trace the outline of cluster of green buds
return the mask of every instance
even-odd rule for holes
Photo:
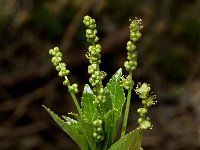
[[[104,139],[103,134],[102,124],[102,120],[98,119],[94,120],[96,121],[93,121],[94,132],[93,133],[93,138],[94,138],[96,142],[100,142]]]
[[[101,58],[100,51],[101,53],[101,48],[100,44],[96,44],[96,43],[99,39],[96,34],[97,34],[96,26],[95,22],[94,18],[93,20],[90,16],[85,16],[83,22],[87,28],[86,31],[86,33],[87,41],[91,43],[93,45],[89,46],[87,55],[85,56],[89,59],[90,65],[88,67],[88,73],[91,74],[91,78],[90,76],[89,81],[93,87],[98,86],[100,86],[103,79],[105,78],[106,74],[105,72],[101,71],[100,72],[99,65],[101,62]],[[99,88],[98,90],[100,90]]]
[[[96,97],[95,101],[92,102],[97,106],[97,105],[105,102],[106,98],[105,96],[103,87],[101,87],[97,96]]]
[[[78,87],[78,85],[76,84],[70,85],[70,83],[67,76],[70,74],[70,71],[66,69],[66,64],[62,62],[62,54],[59,49],[58,47],[53,48],[55,49],[50,49],[49,52],[49,54],[53,56],[52,58],[52,62],[58,72],[58,74],[60,77],[64,77],[63,85],[67,86],[70,93],[77,94],[79,92]]]
[[[123,87],[127,90],[132,90],[133,88],[134,82],[131,78],[129,74],[127,77],[124,77],[123,75],[122,80]]]
[[[139,117],[138,122],[139,124],[141,129],[151,129],[152,127],[152,125],[149,118],[148,118],[146,114],[148,113],[148,107],[153,106],[151,105],[155,105],[156,101],[153,99],[157,98],[154,96],[156,95],[150,94],[150,89],[151,91],[150,85],[146,83],[141,84],[140,82],[135,89],[136,95],[137,93],[142,100],[143,107],[138,109],[137,111],[140,115],[140,119]]]
[[[88,29],[86,29],[86,37],[88,42],[92,43],[96,43],[99,39],[96,35],[97,34],[96,23],[95,19],[93,19],[89,16],[85,16],[83,22]]]
[[[86,56],[89,60],[90,64],[88,67],[88,73],[92,75],[91,76],[89,79],[89,83],[90,82],[92,86],[100,85],[102,80],[105,78],[106,74],[105,72],[101,71],[100,72],[99,65],[101,62],[101,57],[100,53],[101,51],[101,47],[98,43],[97,45],[89,46],[88,51],[89,51]]]
[[[130,39],[127,43],[127,45],[126,49],[128,50],[127,55],[127,61],[125,61],[124,65],[127,71],[131,71],[136,69],[137,65],[137,54],[135,42],[139,40],[142,34],[140,32],[141,27],[142,29],[141,23],[141,19],[139,19],[135,18],[134,20],[130,20],[131,22],[130,27],[129,25],[130,33]]]

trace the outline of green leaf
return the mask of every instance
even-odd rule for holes
[[[105,102],[101,104],[102,110],[103,110],[103,114],[105,114],[109,111],[113,109],[112,96],[110,91],[106,88],[105,89],[105,94],[104,92],[105,98]]]
[[[113,128],[112,124],[113,122],[113,118],[114,110],[111,110],[107,112],[104,116],[104,133],[105,137],[104,150],[106,150],[112,145],[113,141],[112,134],[113,136]]]
[[[112,109],[116,111],[114,111],[113,124],[114,128],[113,135],[113,139],[115,138],[117,131],[120,118],[124,102],[125,102],[125,96],[123,88],[121,81],[122,71],[122,69],[119,69],[113,76],[110,80],[106,87],[107,90],[110,91],[110,92],[112,99],[113,108]]]
[[[97,147],[96,143],[93,137],[93,133],[94,129],[92,123],[89,122],[84,120],[81,120],[81,127],[89,144],[92,150],[98,150]]]
[[[96,107],[95,106],[93,102],[95,101],[95,96],[92,90],[89,85],[86,84],[84,88],[82,99],[82,108],[84,119],[85,119],[90,122],[92,122],[94,120],[97,113]]]
[[[107,150],[139,150],[141,146],[142,137],[142,133],[141,133],[140,129],[136,129],[134,130],[120,139],[112,145],[110,149]]]
[[[82,150],[88,150],[89,145],[88,144],[88,143],[85,137],[83,132],[82,132],[80,127],[80,123],[75,120],[68,117],[64,116],[65,121],[63,120],[59,117],[55,113],[45,106],[43,106],[52,117],[59,126],[74,140],[79,146]]]

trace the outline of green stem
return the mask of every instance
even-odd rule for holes
[[[77,109],[80,116],[82,115],[82,112],[80,106],[76,97],[75,94],[71,93],[70,93],[73,100]]]
[[[121,135],[121,137],[125,136],[127,125],[129,113],[130,103],[131,98],[132,86],[128,91],[128,93],[127,98],[125,111],[123,123]],[[132,71],[129,71],[130,80],[132,81]]]

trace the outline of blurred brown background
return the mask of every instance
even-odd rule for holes
[[[0,3],[0,150],[72,150],[79,149],[76,145],[55,123],[41,106],[43,104],[51,108],[55,112],[60,115],[72,111],[76,112],[73,102],[66,89],[62,84],[62,79],[58,77],[56,72],[53,67],[47,51],[55,46],[59,46],[64,56],[64,59],[71,71],[70,80],[78,83],[81,92],[85,83],[88,83],[87,67],[88,63],[84,55],[86,53],[88,44],[85,37],[85,29],[82,23],[83,16],[89,14],[96,19],[98,27],[98,33],[102,47],[102,60],[101,69],[107,72],[108,76],[105,80],[104,85],[119,67],[123,67],[123,63],[126,58],[126,42],[129,37],[129,18],[137,17],[142,18],[144,27],[142,30],[143,36],[141,40],[137,43],[137,48],[139,52],[139,65],[134,74],[134,81],[145,81],[151,84],[152,88],[158,99],[158,104],[152,108],[149,115],[154,125],[153,130],[146,131],[144,135],[143,146],[145,150],[200,150],[200,16],[200,0],[89,0],[1,0]],[[128,130],[130,130],[137,126],[137,121],[136,109],[141,103],[136,96],[133,95],[132,104],[135,106],[131,108]]]

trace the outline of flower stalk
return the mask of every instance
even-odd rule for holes
[[[135,70],[137,66],[137,54],[135,42],[139,40],[141,36],[140,29],[142,28],[141,23],[141,19],[139,19],[135,18],[134,20],[130,20],[131,22],[130,27],[129,25],[130,33],[130,39],[127,43],[127,47],[126,48],[128,52],[127,53],[127,61],[125,61],[124,65],[126,69],[129,73],[130,74],[126,77],[128,78],[122,78],[122,82],[125,89],[128,90],[128,93],[126,101],[126,105],[124,117],[122,128],[121,137],[125,136],[127,125],[129,113],[130,106],[131,94],[133,87],[134,83],[132,79],[132,74],[133,70]]]
[[[62,54],[59,49],[58,47],[53,48],[55,49],[50,49],[49,52],[49,54],[53,56],[52,58],[52,62],[58,72],[58,74],[60,77],[64,77],[63,85],[67,86],[68,87],[68,91],[69,91],[74,102],[76,107],[79,114],[79,115],[83,114],[81,112],[81,109],[75,94],[79,93],[78,86],[76,83],[71,85],[69,81],[67,76],[70,74],[70,71],[66,69],[66,65],[63,61],[62,63]]]

